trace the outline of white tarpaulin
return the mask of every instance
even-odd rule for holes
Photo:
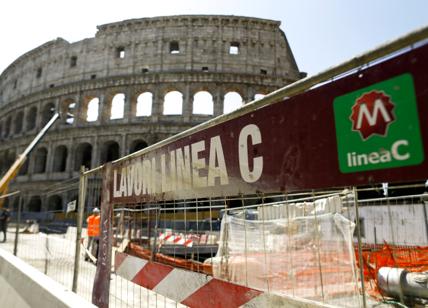
[[[273,293],[295,296],[350,307],[356,307],[360,305],[358,294],[358,288],[352,237],[355,225],[337,212],[341,210],[340,198],[336,198],[325,199],[312,203],[290,204],[282,204],[279,208],[283,218],[275,219],[263,219],[263,209],[259,207],[258,212],[258,220],[247,220],[228,215],[223,216],[218,254],[213,261],[213,271],[214,277]]]

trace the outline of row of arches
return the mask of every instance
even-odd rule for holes
[[[60,195],[55,194],[47,197],[43,200],[40,195],[34,195],[26,199],[23,205],[22,210],[25,212],[40,212],[44,211],[58,213],[64,211],[64,207],[65,205],[64,201],[68,202],[77,199],[77,195],[73,195],[72,197],[63,199],[65,198]],[[4,205],[4,206],[16,212],[18,210],[20,199],[20,197],[15,197],[10,204],[8,198]],[[43,206],[43,202],[47,202],[45,206]]]
[[[81,103],[81,108],[78,108],[77,100],[73,98],[68,98],[61,102],[59,107],[61,111],[63,124],[73,125],[77,117],[84,122],[95,122],[99,120],[101,113],[106,114],[106,118],[112,120],[123,119],[125,116],[127,98],[125,93],[115,93],[107,102],[106,106],[101,106],[101,99],[97,96],[88,96],[83,99]],[[42,127],[51,119],[57,108],[54,102],[49,102],[40,107],[33,106],[26,110],[21,110],[10,114],[0,121],[0,139],[19,134],[25,131],[32,131],[37,127]],[[162,105],[157,106],[158,113],[164,115],[182,115],[184,112],[184,104],[183,94],[177,90],[173,90],[166,93],[160,101]],[[215,97],[208,91],[197,91],[192,97],[192,108],[191,113],[195,115],[214,116]],[[153,92],[147,91],[138,95],[134,104],[129,108],[134,117],[150,117],[153,113],[154,104],[157,104]],[[244,99],[238,92],[233,91],[225,93],[223,101],[223,113],[228,113],[240,107],[244,104]],[[261,99],[265,94],[255,94],[254,99]]]
[[[90,143],[86,142],[79,143],[72,152],[72,157],[69,157],[70,151],[66,145],[57,145],[50,153],[47,147],[38,147],[30,157],[24,164],[19,171],[19,175],[38,174],[43,174],[49,172],[55,172],[78,171],[82,165],[89,169],[97,163],[101,164],[118,159],[121,155],[120,147],[118,142],[111,140],[101,144],[99,148],[98,160],[94,162],[94,148]],[[15,159],[15,152],[11,151],[10,152],[0,153],[0,170],[1,174],[5,173],[7,169],[11,166]],[[136,139],[131,142],[128,149],[128,154],[144,148],[148,146],[147,142],[141,139]]]
[[[13,115],[12,114],[6,117],[6,119],[2,122],[0,122],[0,138],[6,138],[13,134],[21,134],[24,130],[31,131],[37,127],[37,121],[38,109],[36,106],[32,106],[24,116],[24,110],[20,110]],[[55,103],[48,103],[44,105],[41,111],[40,123],[42,127],[51,119],[55,112]],[[25,128],[23,127],[25,122]]]
[[[194,94],[192,104],[192,114],[199,115],[214,115],[214,102],[213,95],[207,91],[200,91]],[[174,90],[165,94],[163,100],[162,115],[179,115],[183,114],[183,95],[181,92]],[[135,117],[152,116],[153,100],[153,93],[149,92],[142,92],[137,98],[135,112]],[[111,101],[110,114],[110,120],[120,119],[124,117],[126,97],[124,93],[117,93]],[[223,113],[229,113],[241,107],[244,103],[242,96],[236,92],[229,92],[224,95]],[[100,103],[99,97],[91,97],[86,106],[86,122],[92,122],[97,120],[99,115]],[[255,99],[258,99],[264,96],[263,94],[256,94]]]

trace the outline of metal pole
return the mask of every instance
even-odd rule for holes
[[[425,228],[426,238],[428,243],[428,218],[426,206],[426,202],[423,201],[422,204],[424,216]]]
[[[19,195],[18,211],[17,216],[16,228],[15,232],[14,249],[13,253],[16,257],[17,255],[17,251],[19,240],[19,230],[20,226],[21,214],[23,199],[22,195]]]
[[[262,218],[262,232],[263,250],[265,266],[265,275],[267,276],[266,279],[266,285],[268,293],[270,292],[270,287],[269,278],[271,274],[271,273],[268,272],[267,257],[266,238],[265,223],[266,225],[265,212],[266,214],[265,207],[265,198],[263,194],[262,197],[262,203],[261,205],[263,210],[262,213],[263,213]]]
[[[389,195],[386,195],[387,211],[388,211],[389,225],[391,230],[392,242],[395,246],[396,244],[396,239],[394,230],[394,226],[392,213],[391,211],[390,200],[388,196]]]
[[[44,274],[47,275],[48,271],[48,264],[49,260],[48,262],[49,256],[49,245],[48,234],[46,234],[45,249],[45,259]]]
[[[87,180],[87,176],[84,175],[85,167],[82,165],[80,170],[79,191],[78,207],[77,224],[75,248],[74,270],[73,274],[72,291],[77,293],[77,288],[79,272],[80,256],[80,244],[82,231],[82,227],[84,211],[86,194]]]
[[[364,267],[362,255],[362,246],[360,228],[359,215],[358,196],[356,187],[353,187],[354,201],[355,205],[356,225],[357,229],[358,247],[358,253],[360,272],[360,276],[362,291],[363,303],[363,307],[366,308],[365,284],[364,283]]]
[[[153,261],[154,259],[154,249],[152,245],[151,234],[152,230],[151,223],[151,210],[149,210],[147,214],[148,216],[148,245],[149,249],[151,252],[150,261]]]
[[[321,225],[317,218],[317,214],[315,200],[316,202],[314,192],[312,192],[313,198],[314,217],[315,225],[315,230],[316,250],[317,260],[320,279],[322,300],[324,304],[325,300],[325,296],[323,278],[322,267],[320,251],[320,232],[319,227],[320,229]]]
[[[156,210],[155,211],[155,227],[154,242],[152,252],[152,261],[155,261],[156,259],[156,255],[158,251],[157,250],[157,241],[159,224],[160,216],[160,208]]]

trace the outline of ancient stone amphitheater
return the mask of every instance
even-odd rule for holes
[[[68,201],[76,197],[68,191],[47,197],[40,192],[49,185],[77,177],[81,165],[91,168],[145,147],[209,119],[232,110],[265,94],[298,80],[301,76],[284,33],[280,28],[280,22],[263,19],[233,16],[193,15],[134,19],[99,26],[95,37],[72,43],[60,38],[46,43],[17,58],[0,76],[0,171],[2,175],[57,110],[61,111],[62,117],[34,150],[11,186],[11,191],[22,190],[24,211],[36,212],[50,210],[63,210]]]

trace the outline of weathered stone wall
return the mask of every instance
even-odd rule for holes
[[[32,153],[28,163],[13,184],[13,189],[26,189],[27,201],[45,185],[77,176],[80,164],[93,167],[163,139],[223,113],[226,93],[237,92],[245,103],[254,100],[255,94],[266,94],[299,79],[299,71],[279,22],[248,17],[195,15],[135,19],[99,26],[95,37],[72,43],[59,38],[26,53],[13,62],[0,76],[0,172],[4,173],[19,153],[23,150],[51,116],[54,110],[62,110],[63,117],[54,127]],[[194,114],[194,95],[202,90],[212,95],[212,111],[207,114]],[[164,114],[165,95],[175,90],[182,94],[182,108],[180,113],[175,115]],[[151,114],[137,117],[137,104],[139,95],[148,92],[152,93]],[[112,100],[118,92],[125,95],[123,118],[111,119]],[[88,108],[92,98],[99,98],[98,119],[88,122]],[[69,200],[64,197],[61,202],[63,207]],[[48,209],[43,202],[42,210]],[[66,117],[67,112],[74,117]]]

